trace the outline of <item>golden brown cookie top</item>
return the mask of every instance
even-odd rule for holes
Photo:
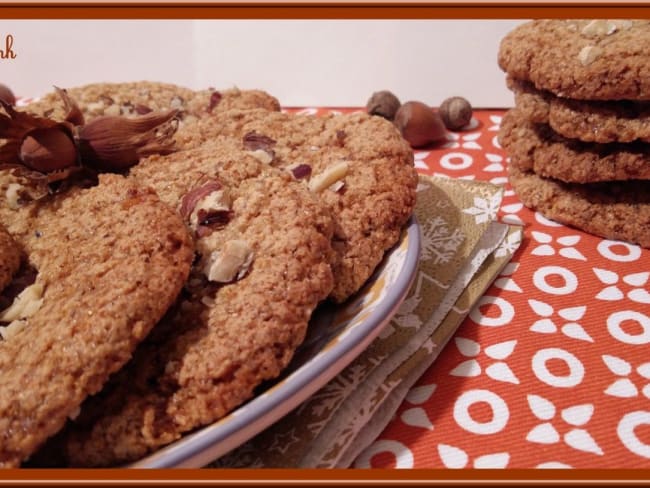
[[[561,97],[594,100],[614,100],[619,99],[646,100],[650,98],[650,20],[572,20],[555,19],[530,21],[517,27],[505,36],[500,45],[498,56],[499,67],[515,78],[532,82],[539,89],[548,90]]]
[[[150,190],[139,187],[118,175],[101,175],[97,186],[87,189],[77,187],[23,205],[12,214],[6,208],[2,215],[2,221],[24,251],[27,260],[38,272],[34,283],[24,290],[26,303],[3,314],[4,340],[0,341],[0,426],[4,434],[0,449],[0,466],[16,466],[63,426],[68,418],[75,416],[84,398],[99,391],[105,381],[129,359],[137,344],[141,342],[174,300],[187,278],[193,255],[191,239],[182,220]]]
[[[72,423],[62,448],[73,465],[109,465],[135,459],[178,438],[184,433],[218,419],[251,397],[259,384],[280,374],[303,339],[312,311],[330,292],[333,282],[330,266],[332,221],[328,211],[308,189],[293,180],[289,173],[260,162],[232,140],[215,140],[197,148],[161,157],[153,156],[132,169],[130,180],[155,188],[166,203],[183,211],[196,239],[197,257],[189,280],[178,303],[136,352],[133,361],[117,375],[110,388],[84,406],[78,422]],[[205,232],[197,232],[190,212],[185,212],[186,207],[200,208],[208,212],[222,210],[224,219],[204,219]],[[223,279],[211,276],[213,264],[226,254],[233,255],[235,273]],[[197,195],[192,204],[188,203],[187,195]],[[214,272],[221,277],[223,268]]]
[[[333,245],[335,253],[334,272],[336,283],[331,298],[340,303],[358,290],[371,274],[387,250],[395,244],[414,207],[417,175],[413,165],[413,152],[391,123],[380,117],[361,113],[338,115],[316,116],[254,110],[232,110],[198,120],[181,128],[176,135],[178,146],[183,147],[195,147],[216,136],[232,137],[242,148],[247,148],[271,165],[292,172],[326,204],[335,220],[335,231]]]
[[[0,226],[0,293],[10,282],[14,273],[18,270],[20,263],[20,250],[18,246],[11,236],[1,224]]]
[[[100,116],[132,116],[143,115],[152,111],[178,110],[180,119],[205,116],[221,111],[233,109],[247,109],[260,108],[268,110],[280,110],[280,105],[276,98],[261,90],[243,90],[232,88],[222,90],[210,89],[196,91],[179,85],[150,81],[134,81],[136,82],[95,83],[69,88],[64,87],[72,99],[76,101],[85,117],[91,119]],[[24,109],[37,114],[60,120],[66,116],[60,95],[53,90],[38,100],[27,105]]]

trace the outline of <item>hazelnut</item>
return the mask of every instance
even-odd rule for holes
[[[31,169],[44,173],[50,172],[67,168],[75,165],[77,160],[77,150],[72,138],[63,130],[55,127],[53,128],[42,128],[31,130],[24,138],[20,147],[20,158],[24,165]]]
[[[472,108],[469,102],[464,97],[454,96],[443,101],[439,108],[439,113],[446,127],[451,130],[458,130],[465,126],[471,121],[472,115]]]
[[[15,96],[10,88],[3,84],[0,84],[0,100],[2,100],[6,103],[13,106],[16,104],[16,100]]]
[[[446,131],[445,126],[439,114],[426,104],[416,101],[409,101],[402,105],[396,113],[394,123],[406,141],[413,147],[419,147],[423,146],[446,138]]]
[[[391,92],[386,90],[374,92],[366,104],[367,112],[372,115],[377,115],[392,121],[401,104],[400,100]]]

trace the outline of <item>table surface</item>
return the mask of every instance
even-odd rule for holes
[[[650,468],[650,251],[633,245],[607,240],[555,223],[524,207],[507,183],[507,156],[497,141],[498,129],[504,110],[479,110],[468,130],[450,134],[448,143],[415,151],[415,165],[421,173],[479,180],[505,185],[505,195],[498,215],[501,221],[524,225],[524,241],[509,264],[470,313],[435,362],[416,383],[382,435],[355,460],[354,467],[465,468],[527,468],[560,467],[587,468]]]

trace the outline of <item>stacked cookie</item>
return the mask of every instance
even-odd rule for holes
[[[650,22],[638,20],[533,20],[517,27],[502,40],[498,55],[499,66],[506,72],[508,87],[515,93],[515,107],[507,112],[503,119],[499,136],[500,143],[510,156],[509,174],[512,187],[525,205],[554,220],[609,239],[626,241],[650,248]]]
[[[362,113],[322,117],[282,113],[275,97],[260,91],[194,91],[168,84],[139,82],[115,84],[95,84],[66,90],[88,123],[117,116],[124,127],[134,127],[161,111],[175,113],[175,150],[149,154],[117,174],[100,174],[96,179],[56,179],[52,192],[31,198],[29,177],[0,168],[0,256],[8,256],[6,269],[0,268],[0,286],[16,279],[19,260],[35,269],[37,291],[27,305],[36,311],[7,326],[0,318],[0,330],[12,329],[12,336],[0,343],[0,423],[6,433],[0,447],[0,467],[14,467],[29,458],[34,466],[111,466],[133,461],[223,416],[255,395],[257,386],[280,375],[304,338],[313,311],[325,299],[341,304],[359,290],[397,240],[415,205],[417,178],[411,148],[389,121]],[[53,93],[26,107],[24,111],[57,121],[70,120],[70,102],[61,106],[60,93]],[[29,373],[34,399],[24,399],[18,391]],[[147,131],[153,145],[169,133],[165,126]],[[36,182],[59,173],[44,172]],[[103,137],[115,135],[108,125]],[[84,176],[90,165],[73,174]]]

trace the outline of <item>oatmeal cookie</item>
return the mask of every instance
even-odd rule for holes
[[[650,249],[650,189],[647,182],[639,181],[615,182],[605,182],[581,185],[563,183],[556,180],[541,177],[532,172],[524,171],[515,166],[509,166],[509,180],[518,197],[526,206],[539,212],[553,220],[608,239],[626,241]]]
[[[19,248],[8,232],[0,224],[0,293],[9,284],[14,274],[18,269],[20,265],[20,252]]]
[[[599,143],[643,141],[650,142],[650,102],[625,100],[609,101],[593,101],[569,99],[557,97],[548,92],[536,90],[531,83],[508,79],[508,87],[514,91],[516,107],[529,121],[549,124],[554,131],[567,138]]]
[[[587,100],[650,100],[650,20],[574,20],[552,19],[531,21],[518,26],[505,36],[501,42],[498,53],[498,64],[510,77],[532,82],[537,89],[549,91],[560,97]]]
[[[89,119],[105,115],[124,115],[129,116],[142,115],[152,111],[164,111],[177,108],[181,120],[211,115],[213,113],[233,109],[250,109],[257,108],[271,110],[280,110],[280,105],[276,98],[260,90],[240,90],[235,88],[217,91],[212,89],[195,91],[175,84],[146,81],[118,83],[95,83],[67,89],[69,96],[76,101],[85,117]],[[40,99],[27,105],[25,109],[38,115],[45,116],[58,120],[64,119],[66,113],[57,92],[53,91]]]
[[[255,388],[264,381],[277,377],[287,365],[304,337],[313,310],[331,291],[333,280],[330,265],[333,224],[328,211],[305,187],[295,182],[288,172],[278,170],[260,162],[231,140],[215,140],[195,149],[148,158],[132,169],[130,180],[155,188],[162,200],[180,210],[195,235],[197,257],[187,285],[178,302],[136,352],[133,359],[100,394],[90,399],[82,408],[81,414],[54,443],[53,452],[65,453],[66,463],[75,466],[105,466],[135,460],[197,428],[215,421],[254,395]]]
[[[567,182],[583,183],[616,180],[650,179],[650,146],[643,143],[616,143],[604,144],[588,143],[562,137],[553,131],[548,125],[530,123],[516,107],[508,111],[502,120],[499,136],[500,143],[510,156],[512,165],[524,171],[531,170],[542,177],[550,177]]]
[[[246,148],[272,166],[295,173],[328,207],[335,220],[333,243],[335,254],[333,265],[335,285],[330,297],[336,302],[343,302],[361,288],[381,260],[385,252],[395,244],[415,205],[417,179],[412,150],[391,123],[381,117],[360,113],[337,115],[317,116],[258,110],[230,110],[182,127],[176,135],[178,147],[196,147],[217,136],[225,136],[235,139],[241,148]]]
[[[137,344],[141,342],[175,299],[187,278],[193,257],[192,240],[181,218],[150,190],[144,189],[118,175],[101,175],[97,186],[86,189],[77,187],[8,209],[3,198],[0,220],[23,250],[28,262],[37,272],[34,283],[26,288],[2,314],[3,338],[0,342],[0,404],[0,467],[15,467],[28,457],[49,437],[61,429],[68,418],[76,416],[83,399],[99,391],[110,375],[128,361]]]

